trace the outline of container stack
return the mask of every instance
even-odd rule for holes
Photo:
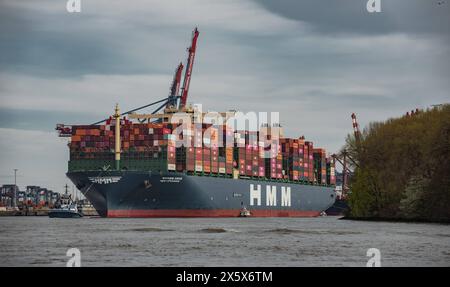
[[[136,123],[123,119],[121,123],[121,168],[130,169],[147,169],[152,170],[185,172],[231,176],[235,168],[239,176],[257,178],[266,178],[299,182],[316,182],[322,184],[335,184],[334,166],[326,157],[324,149],[313,148],[313,143],[303,139],[281,138],[280,126],[263,127],[258,131],[233,130],[225,125],[198,124]],[[107,166],[114,166],[115,132],[114,121],[110,120],[104,125],[82,126],[74,126],[72,132],[72,140],[70,144],[71,156],[69,167],[75,169],[79,168],[98,169]]]
[[[270,153],[270,178],[275,179],[282,179],[283,175],[282,166],[282,162],[283,156],[281,152],[281,148],[279,144],[275,141],[274,140],[271,144]]]
[[[299,161],[299,171],[300,169],[299,180],[303,182],[309,181],[308,180],[308,172],[306,168],[305,167],[305,160],[304,156],[305,150],[305,140],[303,139],[299,139],[298,141],[298,145],[299,157],[298,155]]]
[[[186,148],[186,170],[191,172],[195,171],[195,147],[193,146]]]
[[[209,135],[211,151],[211,172],[215,174],[219,174],[219,126],[215,125],[209,127]],[[223,131],[221,127],[220,126],[220,130]]]
[[[336,183],[335,168],[334,163],[331,157],[328,157],[327,160],[327,180],[327,184],[330,185],[335,185]]]
[[[123,151],[136,151],[140,152],[149,151],[160,151],[160,149],[152,149],[152,147],[167,146],[169,138],[172,139],[169,135],[171,131],[168,124],[133,124],[125,120],[121,126],[121,146]],[[93,158],[101,152],[113,152],[115,143],[115,132],[114,125],[107,123],[106,125],[96,126],[73,126],[70,148],[73,152],[82,151],[85,158]]]
[[[313,143],[308,141],[305,141],[304,152],[304,159],[305,175],[307,178],[309,182],[314,182],[314,168],[313,149]]]
[[[303,155],[304,151],[304,139],[296,139],[284,138],[280,140],[283,157],[283,169],[285,172],[284,178],[294,181],[306,180],[305,176],[304,163],[303,165],[304,159]]]
[[[235,147],[234,147],[237,151],[237,163],[239,171],[239,175],[245,176],[246,174],[246,157],[245,136],[245,131],[236,131],[235,134]]]
[[[234,134],[233,130],[226,125],[223,125],[222,128],[223,142],[223,146],[222,150],[220,154],[224,159],[225,164],[224,165],[226,174],[232,174],[233,172],[233,168],[237,168],[237,164],[238,163],[234,164],[235,159],[234,156]]]
[[[175,135],[171,134],[165,134],[165,139],[167,139],[167,168],[169,171],[173,171],[176,170],[177,157],[176,156],[176,140]]]
[[[203,147],[202,149],[203,143],[203,134],[202,125],[200,124],[194,124],[194,150],[193,150],[195,154],[195,167],[194,171],[197,172],[203,172]]]
[[[326,174],[326,153],[325,149],[319,148],[318,148],[313,149],[314,166],[315,170],[316,182],[321,184],[325,184],[327,183]]]

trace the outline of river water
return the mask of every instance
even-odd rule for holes
[[[368,222],[341,220],[335,217],[305,218],[227,218],[185,219],[173,218],[167,219],[115,219],[101,218],[59,219],[43,217],[0,217],[0,266],[65,266],[69,259],[66,255],[68,248],[79,248],[81,255],[81,266],[365,266],[370,257],[366,255],[368,248],[377,248],[380,252],[381,266],[450,266],[450,225],[431,224]]]

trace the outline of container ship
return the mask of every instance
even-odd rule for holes
[[[56,128],[62,137],[70,137],[69,146],[70,154],[67,176],[92,204],[100,216],[107,217],[236,217],[243,216],[266,217],[311,217],[318,216],[335,202],[335,184],[334,163],[323,148],[313,148],[313,143],[302,138],[285,138],[280,123],[264,123],[255,130],[239,129],[228,123],[235,121],[236,112],[217,113],[214,119],[205,120],[208,113],[203,113],[199,107],[186,105],[199,31],[194,29],[182,87],[181,83],[183,63],[176,69],[168,97],[121,114],[117,104],[113,115],[106,119],[90,125],[70,125],[58,124]],[[137,115],[136,111],[160,104],[152,113]]]

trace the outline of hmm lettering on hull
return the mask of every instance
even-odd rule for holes
[[[281,197],[280,203],[278,203],[277,198],[277,186],[266,185],[266,197],[265,206],[277,206],[277,203],[282,206],[291,207],[291,188],[282,186],[280,191]],[[250,206],[261,206],[262,202],[261,195],[262,191],[261,189],[261,185],[257,184],[259,185],[250,184]]]
[[[120,182],[121,177],[119,176],[103,177],[99,177],[99,176],[97,177],[89,177],[89,180],[93,183],[102,184],[106,184],[117,183],[119,180]]]

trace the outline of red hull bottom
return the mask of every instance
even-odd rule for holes
[[[239,217],[241,210],[227,209],[210,210],[204,209],[191,209],[167,210],[159,209],[157,210],[108,210],[107,217],[114,218],[135,218],[142,217],[140,218],[149,217],[159,218],[168,217]],[[315,217],[320,215],[320,211],[306,211],[284,210],[251,210],[251,217]]]

